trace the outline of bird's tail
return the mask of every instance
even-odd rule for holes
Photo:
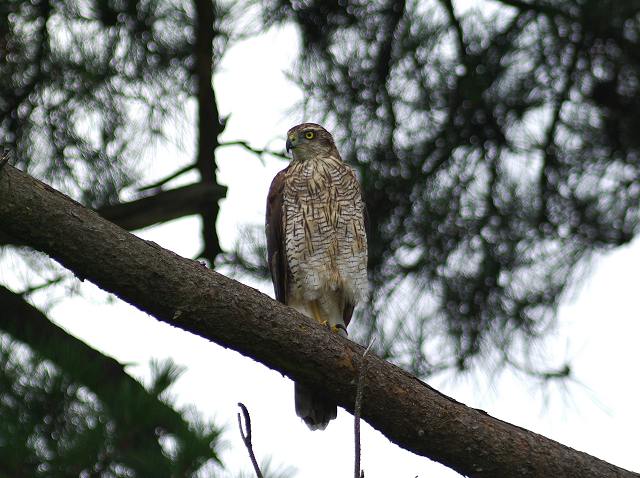
[[[335,419],[337,415],[337,405],[327,398],[320,392],[309,388],[297,382],[295,384],[295,405],[296,413],[305,423],[311,430],[324,430],[328,424],[330,420]]]

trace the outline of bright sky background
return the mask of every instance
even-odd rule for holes
[[[640,358],[638,340],[640,336],[638,274],[640,244],[638,240],[598,259],[572,299],[561,308],[559,329],[549,343],[548,353],[560,358],[570,357],[580,384],[571,385],[566,393],[554,387],[544,396],[533,382],[506,373],[492,381],[483,376],[430,383],[443,392],[464,403],[630,470],[640,470],[637,435],[639,386],[637,368]],[[259,460],[271,455],[274,463],[296,468],[298,477],[353,477],[353,417],[340,409],[338,417],[324,432],[310,432],[294,412],[292,383],[289,379],[239,354],[160,322],[85,283],[81,286],[84,297],[61,301],[50,310],[50,316],[74,335],[129,366],[128,371],[138,377],[147,378],[149,358],[171,358],[188,369],[172,390],[179,405],[193,404],[206,416],[227,427],[224,437],[228,444],[223,456],[228,474],[252,470],[236,426],[237,401],[245,402],[252,416],[254,448]],[[221,114],[232,113],[223,140],[248,139],[255,146],[282,149],[287,128],[306,120],[315,120],[288,113],[302,93],[282,74],[296,57],[298,41],[294,28],[285,28],[235,46],[226,56],[214,81]],[[230,187],[217,224],[223,248],[231,248],[242,225],[263,223],[266,192],[273,176],[287,164],[283,161],[269,158],[263,163],[238,147],[219,149],[219,181]],[[398,448],[373,429],[363,425],[363,465],[366,478],[444,478],[461,476],[442,466]],[[193,257],[200,249],[200,224],[197,218],[185,218],[137,233],[186,257]],[[190,155],[164,150],[148,160],[150,181],[172,172],[189,161]],[[189,152],[193,151],[193,138],[187,128],[176,128]],[[270,284],[251,284],[273,296]]]

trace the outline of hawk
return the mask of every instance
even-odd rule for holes
[[[288,167],[278,173],[273,180],[268,194],[266,212],[266,230],[269,267],[277,300],[305,315],[331,327],[332,331],[345,335],[356,304],[366,298],[368,289],[367,272],[367,240],[365,224],[366,211],[359,183],[353,170],[343,162],[330,133],[317,123],[303,123],[290,129],[287,134],[286,149],[292,152],[292,160]],[[319,390],[295,383],[295,411],[312,430],[323,429],[337,414],[337,406]]]

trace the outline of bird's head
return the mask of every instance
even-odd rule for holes
[[[320,125],[313,123],[302,123],[290,129],[287,134],[286,148],[287,152],[291,151],[294,160],[299,161],[303,161],[314,158],[329,156],[334,156],[339,157],[334,141],[330,133]]]

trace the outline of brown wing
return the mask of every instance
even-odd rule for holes
[[[287,276],[288,271],[286,261],[286,256],[284,246],[282,212],[284,182],[286,169],[279,172],[274,178],[271,184],[268,195],[266,209],[266,232],[268,259],[268,264],[273,282],[276,299],[280,302],[286,304]]]

